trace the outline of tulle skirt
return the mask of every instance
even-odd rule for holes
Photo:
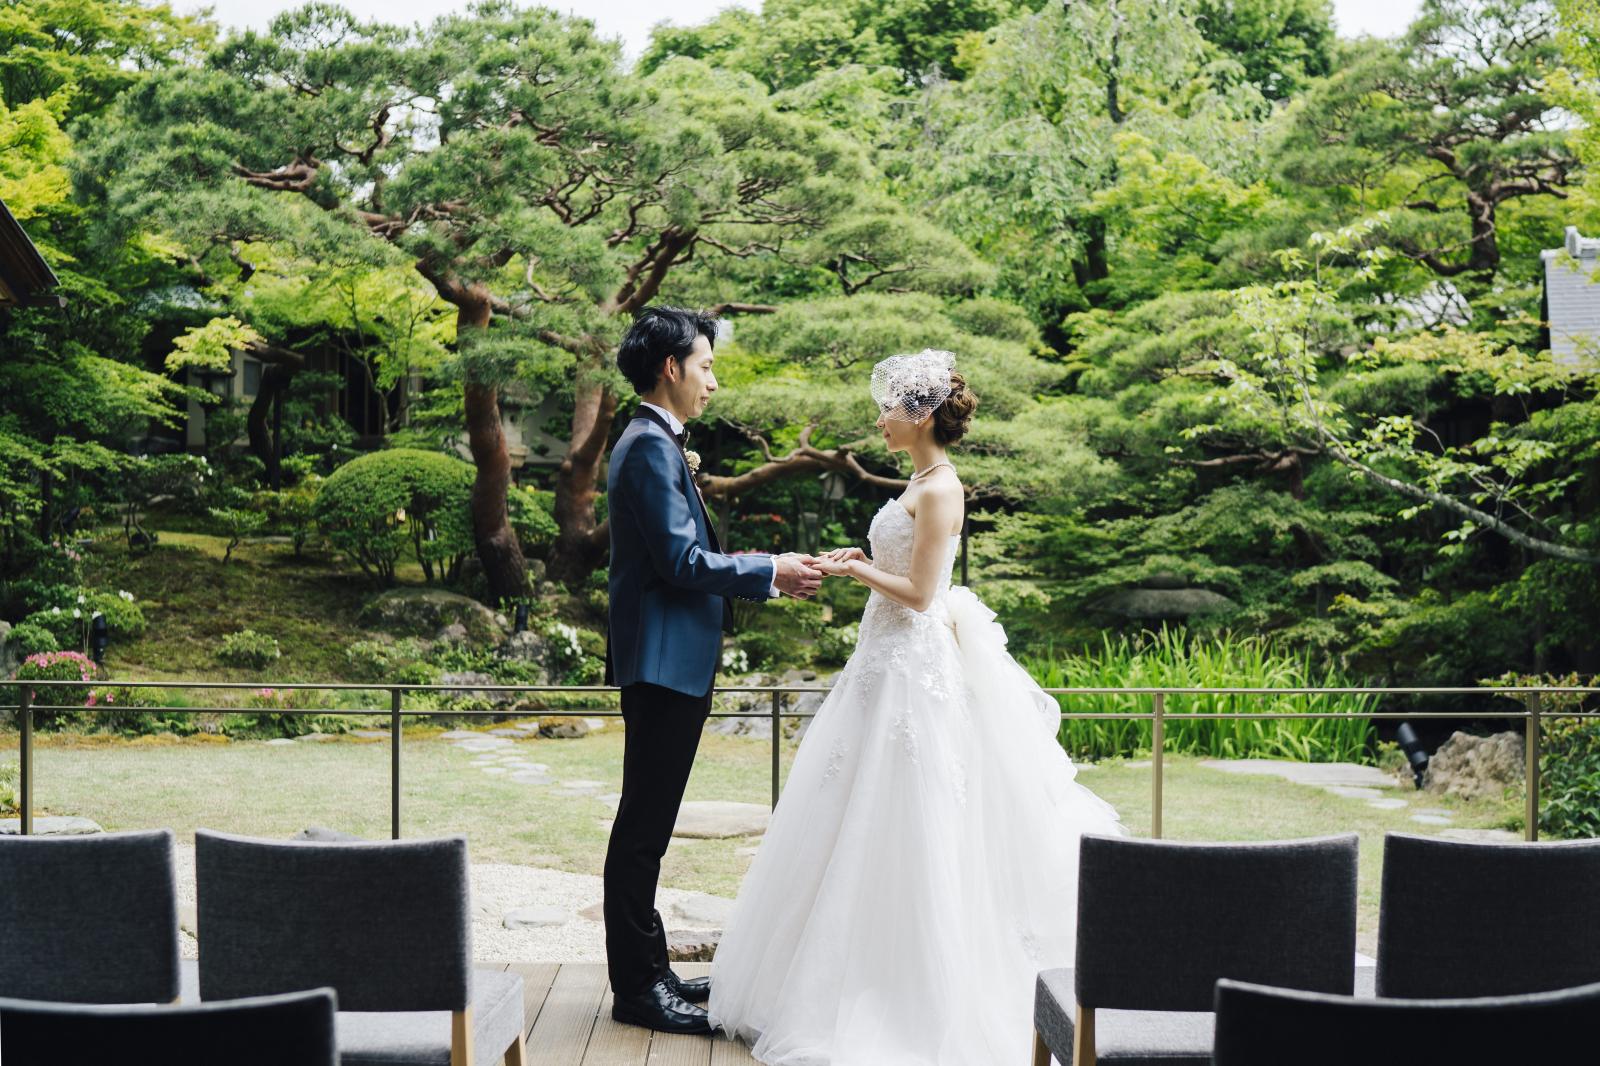
[[[1078,838],[1085,833],[1122,834],[1115,810],[1074,781],[1075,769],[1055,740],[1056,707],[1005,651],[1003,631],[972,595],[959,587],[948,594],[950,621],[919,616],[905,625],[863,626],[859,646],[804,737],[771,823],[746,878],[712,966],[711,1018],[770,1066],[980,1066],[1025,1062],[1031,1046],[1033,983],[1039,970],[1073,963]]]

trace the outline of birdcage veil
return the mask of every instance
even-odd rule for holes
[[[938,408],[951,393],[950,373],[954,366],[955,358],[952,352],[933,349],[925,349],[919,353],[890,356],[876,364],[871,377],[871,395],[886,418],[918,423]]]

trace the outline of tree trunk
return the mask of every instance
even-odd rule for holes
[[[580,367],[569,448],[557,472],[553,510],[558,529],[547,563],[548,576],[572,588],[581,584],[604,561],[608,547],[607,529],[596,521],[595,507],[601,463],[617,406],[617,398],[592,377],[587,378]],[[598,364],[605,352],[597,347],[589,357]]]
[[[470,498],[476,545],[491,596],[496,601],[528,593],[527,567],[520,546],[510,524],[507,500],[510,485],[511,461],[501,423],[497,389],[494,385],[476,383],[468,379],[463,388],[468,445],[477,471]],[[487,329],[491,313],[490,294],[483,284],[466,285],[458,306],[457,325],[458,344],[471,330]]]
[[[247,435],[251,451],[263,464],[266,472],[267,484],[276,487],[279,483],[278,472],[279,450],[276,435],[268,426],[268,420],[273,408],[273,402],[280,392],[286,392],[292,380],[293,371],[285,366],[270,364],[263,368],[258,390],[247,415]]]

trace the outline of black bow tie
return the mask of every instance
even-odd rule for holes
[[[688,436],[686,428],[680,430],[674,435],[680,449],[686,449]]]

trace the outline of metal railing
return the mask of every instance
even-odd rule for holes
[[[1051,687],[1042,690],[1053,696],[1136,696],[1150,699],[1149,711],[1063,711],[1061,720],[1151,721],[1151,836],[1163,836],[1165,727],[1168,721],[1338,719],[1493,719],[1523,722],[1525,767],[1525,839],[1538,840],[1540,753],[1544,718],[1600,718],[1600,711],[1543,710],[1543,697],[1550,695],[1598,695],[1600,687],[1511,686],[1489,689],[1479,687],[1133,688],[1107,687]],[[584,693],[617,695],[620,690],[609,686],[519,685],[420,685],[272,683],[273,690],[386,692],[388,708],[261,708],[234,706],[87,707],[36,702],[35,689],[85,688],[84,681],[0,681],[18,692],[17,702],[0,706],[17,714],[20,743],[19,807],[21,833],[33,833],[35,712],[111,713],[146,712],[183,713],[264,713],[290,715],[363,716],[386,713],[389,717],[391,834],[397,840],[401,835],[402,721],[405,716],[507,717],[506,710],[406,709],[405,693]],[[1175,695],[1278,697],[1328,695],[1485,696],[1521,696],[1522,710],[1448,711],[1359,711],[1167,712],[1167,697]],[[813,717],[816,712],[786,710],[782,704],[784,695],[829,692],[830,686],[809,685],[719,686],[717,693],[769,694],[769,712],[711,711],[711,717],[770,720],[771,728],[771,803],[776,807],[780,792],[783,720]],[[116,689],[149,688],[167,690],[259,690],[267,685],[259,682],[152,681],[114,683]],[[582,717],[620,717],[620,709],[581,709]]]

